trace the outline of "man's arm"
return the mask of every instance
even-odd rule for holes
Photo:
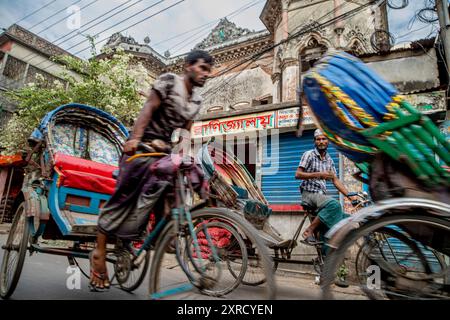
[[[305,172],[305,167],[306,169],[309,165],[311,160],[311,152],[307,152],[302,155],[299,165],[295,174],[295,179],[307,180],[310,179],[324,179],[329,180],[334,176],[327,172]]]
[[[161,100],[157,93],[152,89],[138,117],[135,122],[130,138],[124,145],[124,152],[129,155],[133,155],[136,151],[138,145],[141,141],[145,131],[146,127],[151,120],[153,113],[158,109],[161,104]]]
[[[347,196],[349,192],[348,191],[342,182],[334,175],[334,177],[332,181],[335,186],[339,191],[340,192],[345,196]]]
[[[335,186],[343,195],[347,197],[351,200],[358,200],[358,198],[356,196],[348,197],[349,192],[341,181],[335,176],[334,175],[333,182],[333,183]]]
[[[296,172],[295,175],[295,179],[305,180],[312,179],[329,179],[328,175],[327,173],[319,172],[312,172],[310,173],[304,172],[304,168],[302,167],[298,167]]]

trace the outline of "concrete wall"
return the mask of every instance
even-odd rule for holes
[[[415,54],[405,52],[401,52],[384,57],[383,60],[366,62],[369,67],[386,80],[396,86],[399,91],[406,92],[421,91],[438,87],[440,83],[436,52],[434,48],[428,50],[428,52],[422,52]]]
[[[252,100],[267,95],[272,95],[272,83],[271,76],[260,67],[256,67],[256,68],[235,73],[232,73],[209,80],[205,86],[199,93],[204,97],[202,108],[202,112],[206,112],[211,107],[219,106],[224,107],[224,110],[228,110],[237,104],[247,102],[251,104]],[[220,88],[219,90],[215,90],[215,88]]]
[[[63,66],[52,61],[48,57],[39,54],[18,43],[13,43],[10,51],[7,51],[8,54],[16,58],[45,71],[46,72],[56,76],[64,71]],[[79,75],[71,71],[68,72],[76,78],[79,78]]]

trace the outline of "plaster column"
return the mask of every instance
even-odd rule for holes
[[[273,99],[273,103],[277,103],[281,102],[281,97],[280,82],[280,78],[281,74],[279,72],[272,74],[273,90],[272,95]]]
[[[289,0],[283,0],[282,3],[282,24],[283,36],[283,40],[287,39],[289,34],[288,31],[288,14]]]
[[[342,20],[338,19],[337,21],[336,19],[334,26],[334,30],[337,36],[336,39],[336,48],[340,49],[341,47],[342,49],[342,39],[341,39],[344,28],[344,24]],[[343,2],[342,0],[334,0],[334,18],[336,18],[344,13],[342,9],[341,9]]]
[[[293,101],[297,100],[297,95],[296,91],[298,84],[299,63],[297,59],[290,58],[284,61],[282,68],[282,95],[281,102]]]

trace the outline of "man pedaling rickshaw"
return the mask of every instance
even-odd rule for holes
[[[294,178],[303,180],[300,186],[303,203],[311,207],[317,208],[318,213],[314,220],[303,233],[304,241],[309,244],[314,245],[319,241],[314,235],[319,226],[323,226],[325,230],[328,230],[337,223],[349,215],[344,213],[339,201],[327,194],[326,181],[331,181],[340,192],[351,200],[358,200],[354,197],[348,197],[349,192],[340,180],[336,177],[336,171],[334,162],[327,151],[329,143],[327,138],[320,129],[316,129],[314,133],[314,139],[315,149],[307,151],[303,154]]]
[[[205,51],[197,50],[189,53],[185,60],[185,71],[183,76],[167,73],[162,75],[154,82],[147,99],[135,123],[129,138],[125,144],[119,166],[119,174],[115,191],[111,198],[102,209],[98,221],[97,247],[90,255],[91,271],[90,286],[93,291],[110,288],[110,282],[108,278],[105,260],[106,256],[106,245],[108,236],[117,236],[124,239],[135,237],[137,221],[144,220],[148,211],[142,202],[157,201],[155,213],[160,211],[167,213],[168,209],[165,200],[162,205],[157,193],[152,195],[152,199],[149,199],[148,192],[151,176],[150,166],[156,159],[149,157],[141,157],[131,161],[126,161],[137,152],[139,143],[144,143],[151,146],[155,151],[170,152],[171,137],[174,130],[179,129],[190,130],[194,118],[200,110],[201,98],[194,89],[203,86],[210,75],[213,64],[213,58]]]

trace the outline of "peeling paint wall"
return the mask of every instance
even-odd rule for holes
[[[282,93],[282,101],[285,102],[291,101],[295,101],[297,97],[296,92],[296,90],[298,86],[298,65],[293,65],[295,66],[289,66],[285,68],[284,69],[282,75],[282,86],[283,84]]]
[[[412,56],[406,53],[404,55],[393,58],[387,57],[381,61],[367,62],[367,65],[387,81],[395,85],[398,90],[405,93],[417,91],[421,91],[438,87],[440,84],[436,53],[434,47],[426,52]]]
[[[319,25],[335,18],[333,14],[325,15],[331,12],[337,7],[336,15],[341,15],[368,1],[361,1],[357,4],[346,1],[328,1],[307,0],[303,1],[290,1],[288,9],[288,32],[292,36],[306,27],[312,27],[312,31],[297,37],[282,46],[277,50],[273,68],[274,72],[281,72],[282,86],[281,102],[292,101],[296,99],[295,89],[298,85],[299,64],[294,72],[293,67],[285,67],[286,64],[292,65],[292,61],[298,61],[301,53],[316,46],[328,48],[349,49],[359,53],[368,53],[374,51],[370,43],[370,38],[376,28],[386,28],[383,16],[384,12],[382,7],[373,8],[369,7],[351,18],[326,26]],[[278,42],[282,39],[283,29],[283,23],[279,23],[280,17],[273,17],[275,22],[274,41]]]
[[[224,110],[228,110],[237,104],[247,102],[251,104],[253,99],[256,99],[267,95],[271,96],[273,84],[272,83],[271,76],[264,71],[259,67],[256,68],[236,73],[232,73],[216,78],[209,80],[205,86],[200,92],[203,97],[202,111],[203,113],[211,107],[222,106]],[[220,88],[217,90],[214,88]]]

